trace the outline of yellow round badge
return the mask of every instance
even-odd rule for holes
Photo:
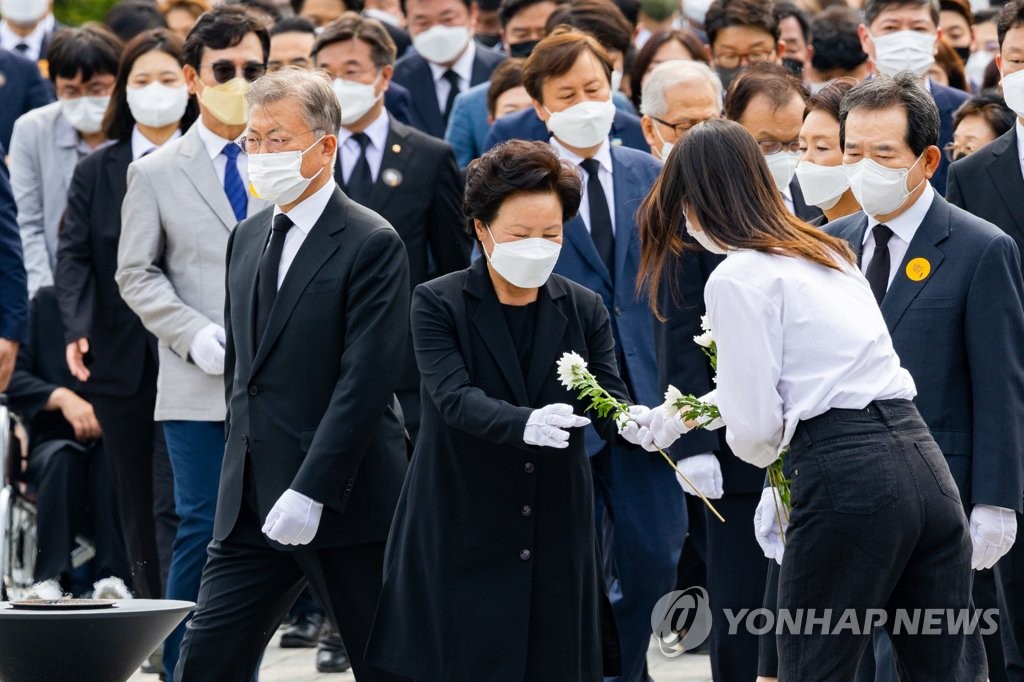
[[[926,279],[930,273],[931,267],[930,262],[924,258],[914,258],[907,264],[906,273],[909,279],[916,282]]]

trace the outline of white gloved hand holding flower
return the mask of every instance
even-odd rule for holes
[[[528,445],[563,449],[567,447],[570,435],[567,429],[581,427],[590,424],[590,420],[582,416],[574,415],[572,406],[567,404],[555,403],[543,407],[533,411],[529,417],[524,432],[523,440]]]

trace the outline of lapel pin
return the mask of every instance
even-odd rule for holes
[[[384,170],[382,174],[382,179],[385,185],[392,188],[400,185],[403,180],[402,174],[397,170],[388,168]]]
[[[397,144],[393,144],[391,148],[392,152],[396,154],[400,153],[402,148],[401,145],[396,143]]]
[[[927,278],[930,273],[931,265],[927,259],[919,257],[909,261],[906,267],[906,273],[908,278],[915,282],[920,282]]]

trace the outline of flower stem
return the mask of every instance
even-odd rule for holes
[[[685,475],[683,475],[665,451],[659,448],[658,451],[681,479],[695,491],[697,495],[706,505],[709,509],[723,524],[725,520],[710,501]]]

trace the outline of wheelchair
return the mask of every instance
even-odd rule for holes
[[[6,397],[0,394],[0,600],[17,599],[33,585],[36,553],[36,508],[25,475],[25,459],[20,441],[15,436],[16,420],[7,408]],[[93,543],[82,535],[75,537],[75,547],[72,553],[72,564],[75,569],[82,566],[96,554]]]

